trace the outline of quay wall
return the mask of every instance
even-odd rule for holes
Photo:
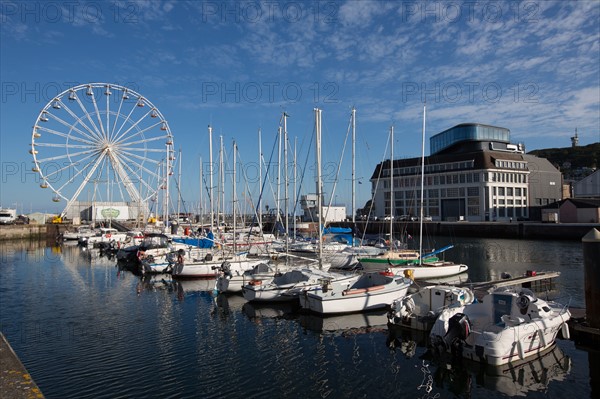
[[[520,222],[505,223],[501,222],[434,222],[423,222],[424,234],[430,235],[497,238],[579,240],[593,228],[600,228],[600,224],[588,223],[558,223]],[[72,226],[68,224],[30,224],[26,225],[0,225],[0,241],[33,238],[48,239],[54,239]],[[381,221],[357,222],[356,225],[359,231],[364,231],[368,234],[386,234],[389,230],[389,222]],[[404,231],[414,236],[419,234],[419,222],[394,222],[395,237]],[[334,222],[331,226],[344,227],[353,227],[352,222]],[[311,223],[309,229],[303,233],[316,233],[316,223]],[[271,231],[271,224],[265,224],[265,231]]]
[[[423,232],[429,235],[448,236],[481,237],[488,238],[533,239],[579,240],[593,228],[599,228],[600,224],[586,223],[565,223],[555,224],[551,223],[521,222],[504,223],[500,222],[423,222]],[[368,234],[384,234],[389,232],[389,222],[378,221],[368,223],[360,222],[356,224],[359,231],[364,231]],[[414,236],[419,234],[419,222],[395,222],[394,227],[394,232],[407,232]],[[352,222],[338,222],[331,225],[342,227],[352,227]]]
[[[65,231],[71,225],[51,224],[24,224],[20,225],[0,225],[0,241],[8,240],[31,239],[52,239],[57,237]]]

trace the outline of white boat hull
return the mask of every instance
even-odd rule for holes
[[[285,301],[296,300],[302,291],[319,287],[324,279],[343,278],[350,278],[350,276],[345,276],[338,274],[333,274],[319,270],[301,269],[295,269],[272,279],[259,282],[253,282],[243,286],[242,293],[245,299],[249,301]]]
[[[397,276],[385,276],[378,273],[369,273],[361,276],[356,276],[350,280],[346,280],[342,283],[334,281],[326,287],[320,286],[312,290],[306,291],[299,296],[301,307],[320,314],[334,314],[358,312],[388,307],[396,298],[405,296],[412,282],[411,280]],[[368,282],[365,280],[373,280]]]
[[[398,275],[406,275],[406,271],[412,270],[412,279],[432,279],[456,275],[468,271],[468,266],[464,264],[457,264],[450,262],[435,262],[405,266],[390,266],[389,264],[377,262],[378,263],[372,263],[363,259],[361,262],[366,273],[367,272],[379,272],[389,270]]]
[[[486,296],[481,303],[474,303],[470,305],[444,310],[436,321],[430,334],[432,345],[458,354],[464,358],[493,365],[501,365],[524,359],[537,354],[553,345],[559,330],[569,328],[566,324],[570,317],[570,311],[561,305],[537,299],[532,295],[518,295],[515,290],[502,292],[495,292]],[[465,316],[469,326],[462,325],[460,328],[468,332],[466,337],[455,338],[449,343],[447,337],[452,335],[452,320],[465,320]],[[522,296],[529,296],[526,306],[518,304]]]
[[[388,323],[420,331],[430,331],[439,315],[443,310],[452,307],[464,306],[473,302],[474,298],[473,292],[467,288],[440,285],[425,287],[416,292],[401,298],[396,299],[392,304],[388,317]]]
[[[175,264],[172,273],[174,277],[181,278],[216,278],[219,272],[219,269],[225,260],[220,260],[218,261],[205,261],[197,263],[193,263]],[[246,259],[242,260],[227,260],[230,264],[231,270],[241,270],[243,271],[248,270],[262,262],[261,260],[249,260]]]

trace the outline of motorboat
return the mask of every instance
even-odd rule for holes
[[[500,288],[484,296],[481,302],[475,302],[467,305],[444,309],[434,324],[430,333],[430,339],[434,350],[446,351],[468,359],[493,365],[500,365],[534,356],[553,345],[560,330],[564,339],[569,337],[568,322],[571,316],[567,307],[558,303],[537,298],[532,291],[524,288]]]
[[[94,230],[90,226],[86,225],[82,225],[77,227],[75,231],[65,231],[62,236],[63,240],[68,241],[77,241],[81,238],[86,237],[88,238],[96,234]]]
[[[423,287],[411,294],[396,299],[392,302],[390,310],[388,314],[388,323],[422,331],[430,331],[439,315],[445,308],[468,305],[474,301],[475,297],[473,293],[469,288],[443,285],[436,285]]]
[[[111,228],[101,228],[92,236],[87,237],[83,236],[78,239],[79,244],[90,247],[97,246],[101,244],[120,243],[124,243],[128,238],[127,234],[119,232],[117,229]]]
[[[322,284],[313,288],[304,290],[299,297],[301,308],[322,314],[334,314],[358,312],[387,307],[396,298],[406,295],[408,289],[414,281],[404,277],[385,272],[371,272],[358,275],[345,279],[323,279]]]

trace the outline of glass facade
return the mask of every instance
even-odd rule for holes
[[[505,128],[476,124],[461,124],[446,130],[430,138],[430,154],[435,154],[461,141],[493,141],[510,143],[510,130]]]

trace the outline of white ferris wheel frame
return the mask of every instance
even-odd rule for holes
[[[148,208],[148,201],[157,201],[159,189],[166,190],[165,199],[165,209],[168,213],[168,192],[169,178],[173,173],[174,154],[173,137],[168,122],[156,106],[146,98],[130,88],[110,83],[88,83],[72,87],[55,96],[40,112],[33,127],[29,152],[33,157],[33,171],[41,175],[41,188],[50,188],[55,194],[53,201],[58,202],[62,199],[68,202],[60,215],[64,217],[69,209],[78,199],[85,187],[89,185],[98,168],[111,168],[113,174],[120,185],[119,190],[125,189],[131,201]],[[46,162],[63,160],[66,165],[45,174],[43,166]],[[64,154],[43,158],[43,148],[61,148],[65,148]],[[51,119],[65,127],[67,132],[48,128],[43,125]],[[81,182],[72,195],[66,195],[66,186],[80,180]],[[48,134],[59,140],[64,140],[64,144],[44,142],[43,137]],[[119,94],[117,110],[110,110],[111,96]],[[57,183],[53,177],[68,171],[71,173],[66,180]],[[159,142],[164,139],[165,148],[148,148],[150,142]],[[98,93],[106,99],[106,106],[103,110],[99,108]],[[141,117],[132,118],[133,112],[147,106]],[[151,132],[157,128],[160,133],[158,136],[146,137],[144,133]],[[154,122],[148,126],[140,127],[140,123],[148,118]],[[136,188],[133,180],[144,186],[144,193]],[[88,109],[81,98],[89,98],[88,104],[93,109]],[[155,166],[155,170],[148,168],[147,163]]]

